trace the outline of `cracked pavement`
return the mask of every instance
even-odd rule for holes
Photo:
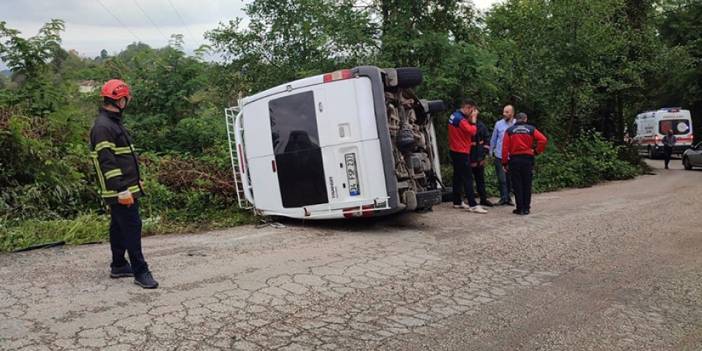
[[[108,279],[109,249],[107,244],[56,248],[16,254],[0,254],[0,350],[656,350],[702,350],[702,171],[683,171],[677,161],[673,170],[593,187],[536,195],[530,217],[513,216],[510,208],[496,208],[482,216],[458,211],[445,204],[428,213],[403,215],[365,222],[285,222],[285,228],[247,226],[200,234],[145,237],[144,253],[161,287],[154,291],[141,290],[128,279]],[[660,160],[650,164],[662,168]]]

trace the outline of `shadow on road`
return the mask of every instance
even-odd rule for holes
[[[299,227],[305,227],[346,232],[370,232],[379,231],[385,228],[404,229],[409,230],[425,228],[420,216],[413,212],[404,212],[386,216],[378,217],[358,218],[331,220],[306,220],[292,219],[284,217],[278,217],[273,220],[286,226]]]

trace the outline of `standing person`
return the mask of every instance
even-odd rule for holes
[[[103,102],[90,133],[91,155],[97,174],[102,199],[109,206],[111,218],[109,232],[112,257],[110,278],[134,277],[134,283],[144,288],[153,289],[158,287],[158,283],[154,280],[142,253],[141,240],[142,223],[139,212],[138,198],[144,194],[139,172],[138,159],[132,144],[132,139],[123,125],[123,112],[131,99],[129,86],[121,80],[114,79],[107,82],[103,87],[100,94],[103,98]],[[125,258],[125,252],[129,255],[129,263]]]
[[[452,160],[453,170],[453,200],[454,208],[468,209],[469,212],[483,214],[488,212],[476,203],[473,188],[473,183],[470,165],[470,155],[472,138],[477,132],[476,124],[478,113],[475,102],[471,100],[462,100],[460,109],[456,111],[450,116],[448,126],[448,133],[450,156]],[[462,187],[468,200],[468,206],[463,202]]]
[[[500,192],[500,200],[498,205],[503,205],[514,206],[510,194],[511,188],[510,183],[510,179],[504,171],[502,161],[502,147],[505,131],[514,124],[514,107],[511,105],[506,105],[503,109],[503,118],[497,121],[495,124],[490,142],[490,152],[495,157],[494,161],[495,171],[498,181]]]
[[[672,129],[670,129],[667,133],[662,140],[664,148],[664,159],[665,169],[669,169],[669,163],[672,155],[673,149],[676,143],[676,138]]]
[[[519,113],[516,118],[516,123],[505,132],[502,148],[502,163],[511,178],[512,185],[514,189],[516,202],[516,208],[513,213],[521,215],[528,215],[530,211],[534,158],[537,155],[544,152],[547,144],[547,138],[532,125],[527,124],[527,115],[524,113]]]
[[[485,159],[489,151],[490,146],[489,133],[488,129],[483,122],[478,119],[476,123],[477,131],[476,135],[472,138],[470,158],[471,164],[471,172],[475,181],[477,193],[479,194],[481,206],[493,207],[494,205],[487,198],[485,183]]]

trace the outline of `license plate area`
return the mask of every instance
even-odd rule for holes
[[[356,154],[354,153],[346,153],[344,159],[345,157],[345,162],[348,185],[349,195],[352,196],[360,196],[360,189],[358,176]]]

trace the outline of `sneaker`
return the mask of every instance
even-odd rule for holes
[[[134,282],[135,284],[140,286],[145,289],[154,289],[158,287],[158,282],[153,278],[152,273],[148,271],[143,273],[137,274],[135,276]]]
[[[523,214],[522,210],[516,209],[515,209],[511,212],[514,214],[521,215]]]
[[[490,201],[486,199],[487,200],[481,200],[480,203],[481,206],[492,207],[494,207],[494,204]]]
[[[528,215],[530,214],[530,210],[523,210],[522,213],[522,215]]]
[[[117,279],[115,278],[133,277],[133,272],[131,266],[127,263],[126,265],[119,267],[111,267],[110,276],[112,278]]]
[[[459,205],[454,204],[453,207],[453,208],[458,209],[467,209],[471,208],[467,205],[468,204],[462,203]]]
[[[482,206],[478,205],[477,206],[471,207],[467,210],[472,213],[482,214],[486,214],[487,212]]]

